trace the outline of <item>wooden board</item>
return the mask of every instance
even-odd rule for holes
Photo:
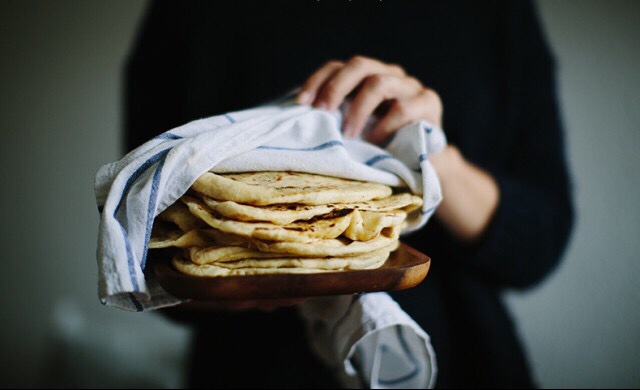
[[[306,274],[286,274],[218,277],[201,277],[182,274],[171,265],[169,252],[150,252],[149,263],[157,279],[162,287],[177,298],[210,301],[265,299],[292,298],[347,294],[366,292],[404,290],[415,286],[424,281],[430,266],[430,257],[405,244],[401,244],[397,250],[392,252],[386,263],[378,269]]]

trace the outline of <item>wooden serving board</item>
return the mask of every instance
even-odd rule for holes
[[[401,243],[398,249],[392,253],[386,263],[380,268],[368,270],[360,270],[307,274],[288,274],[212,277],[201,277],[182,274],[171,265],[170,252],[154,251],[149,252],[149,264],[159,283],[168,292],[178,298],[205,301],[249,300],[260,299],[299,298],[328,295],[337,295],[367,292],[403,290],[416,286],[424,280],[430,267],[430,257],[405,244]]]

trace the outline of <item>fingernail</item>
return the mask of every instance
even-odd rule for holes
[[[298,97],[298,103],[306,105],[306,104],[310,104],[312,100],[312,97],[310,93],[308,92],[302,92]]]

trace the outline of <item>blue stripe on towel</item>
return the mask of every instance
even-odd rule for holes
[[[114,212],[113,216],[117,221],[117,214],[133,184],[147,169],[160,160],[165,158],[168,153],[172,148],[168,148],[159,152],[151,157],[146,161],[130,176],[125,185],[119,202]],[[122,225],[120,225],[122,230],[127,256],[128,267],[131,281],[135,292],[139,291],[139,287],[136,275],[133,255],[128,237],[126,231]]]
[[[422,163],[428,160],[428,155],[425,153],[423,153],[419,155],[419,162],[420,166],[417,168],[412,169],[413,172],[420,173],[422,172]]]
[[[150,237],[152,230],[157,199],[159,183],[160,181],[163,167],[166,160],[166,154],[165,157],[160,160],[152,178],[152,184],[150,193],[148,206],[147,213],[147,221],[145,235],[145,243],[144,247],[145,249],[141,263],[141,267],[144,271],[146,265],[148,242],[149,244]]]
[[[397,385],[403,382],[413,379],[421,371],[421,367],[418,362],[418,361],[408,346],[407,342],[404,336],[404,333],[401,326],[398,325],[395,327],[396,331],[397,338],[405,354],[413,365],[414,367],[412,371],[402,376],[396,378],[390,379],[385,379],[379,378],[378,383],[386,386]],[[383,344],[383,348],[385,347]]]
[[[184,138],[182,137],[172,133],[166,132],[153,137],[155,138],[152,139],[165,139],[176,140]]]
[[[144,309],[133,293],[129,293],[129,297],[135,307],[137,312],[142,312]]]
[[[121,196],[118,204],[114,212],[114,216],[115,218],[125,198],[134,182],[151,166],[157,162],[161,159],[165,157],[172,148],[168,148],[159,152],[153,156],[146,161],[130,176],[126,183]]]
[[[237,121],[227,113],[225,113],[224,116],[227,120],[228,119],[231,124],[235,123]]]
[[[132,286],[135,292],[139,292],[139,287],[138,282],[136,276],[135,266],[133,260],[133,255],[128,236],[126,231],[124,227],[120,225],[124,239],[125,247],[127,255],[127,259],[128,269]]]
[[[393,159],[395,158],[391,155],[387,154],[382,154],[375,156],[364,163],[368,166],[371,166],[382,160],[389,159]]]
[[[332,140],[316,146],[307,148],[291,148],[287,147],[269,146],[264,145],[257,148],[257,149],[272,150],[276,150],[299,151],[317,151],[326,149],[331,147],[338,146],[344,146],[343,142],[336,140]]]

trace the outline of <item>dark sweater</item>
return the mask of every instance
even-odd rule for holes
[[[461,245],[433,218],[426,227],[402,240],[430,256],[433,262],[426,280],[417,287],[391,295],[430,334],[439,364],[438,387],[528,387],[535,386],[515,327],[500,296],[508,288],[525,289],[540,283],[557,266],[571,233],[573,210],[560,117],[556,100],[555,65],[532,3],[521,1],[485,2],[315,1],[290,2],[153,2],[126,65],[126,149],[131,149],[156,134],[198,118],[254,106],[279,96],[302,83],[310,73],[330,59],[346,60],[358,53],[398,65],[440,94],[444,107],[443,127],[450,143],[457,145],[466,158],[494,175],[500,188],[500,204],[486,234],[474,245]],[[196,386],[247,387],[329,387],[328,376],[307,349],[302,329],[291,309],[272,313],[200,313],[190,318],[196,329],[190,384]]]

